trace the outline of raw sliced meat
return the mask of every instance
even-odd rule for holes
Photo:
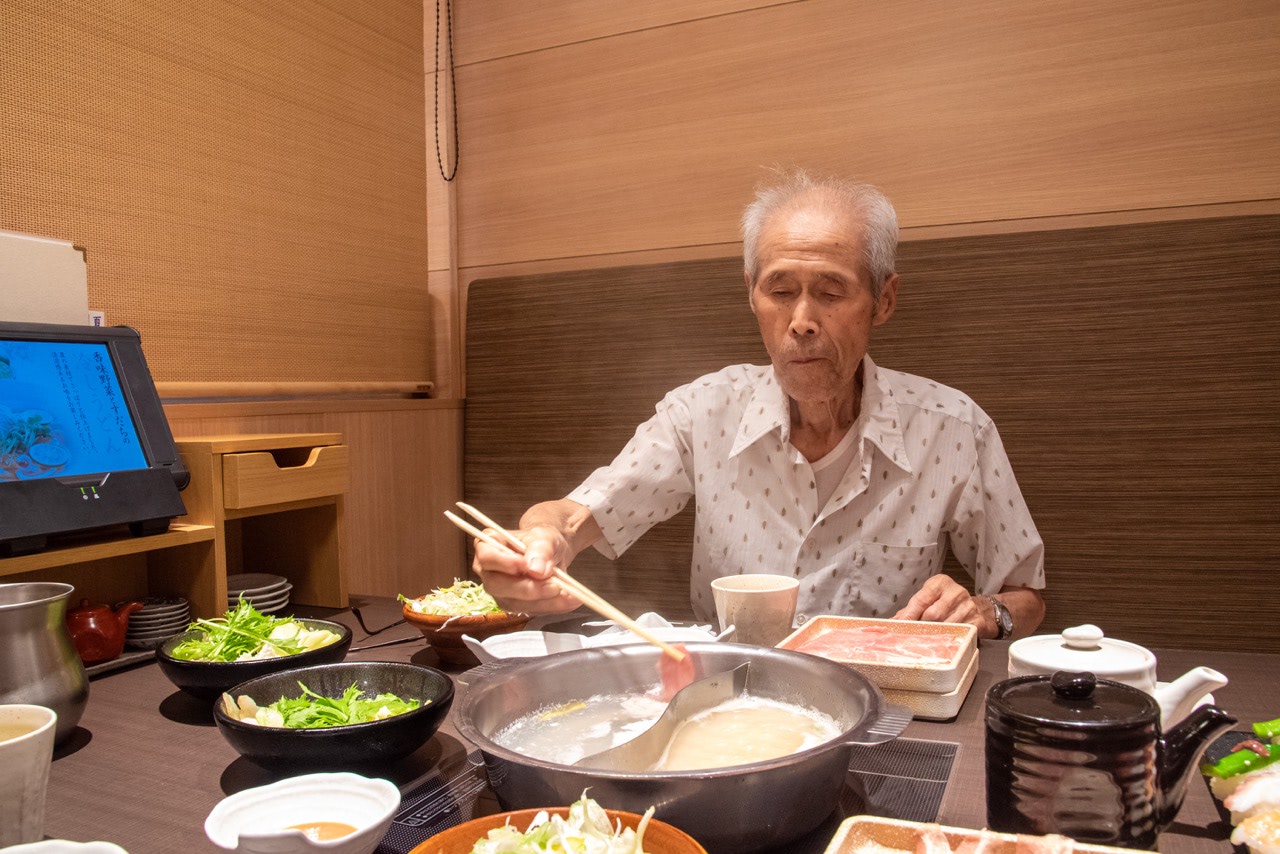
[[[878,625],[830,630],[796,647],[799,651],[821,656],[835,661],[899,665],[946,665],[952,661],[960,649],[962,638],[953,635],[900,631]]]

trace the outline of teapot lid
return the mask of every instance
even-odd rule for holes
[[[1017,641],[1011,645],[1009,652],[1011,663],[1025,664],[1021,672],[1051,673],[1058,670],[1093,672],[1100,676],[1130,683],[1146,680],[1155,683],[1156,659],[1153,653],[1144,647],[1125,641],[1106,637],[1100,627],[1090,624],[1065,628],[1060,634],[1033,636]]]
[[[987,695],[988,715],[996,714],[1006,719],[1034,723],[1045,723],[1061,726],[1092,728],[1117,728],[1144,727],[1155,723],[1159,717],[1159,706],[1149,694],[1124,684],[1096,677],[1092,672],[1059,671],[1050,676],[1025,676],[1008,679],[993,685]]]

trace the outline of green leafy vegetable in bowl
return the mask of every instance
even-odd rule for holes
[[[650,806],[635,829],[614,827],[604,809],[583,793],[583,797],[570,806],[567,817],[538,812],[526,832],[522,832],[509,824],[489,831],[486,838],[476,841],[470,854],[550,854],[554,852],[581,852],[585,854],[644,854],[643,843],[644,832],[655,810]]]
[[[199,619],[190,624],[189,631],[202,631],[200,638],[189,639],[177,645],[171,653],[173,658],[188,661],[227,662],[281,657],[319,648],[338,641],[340,636],[331,631],[310,629],[292,617],[274,617],[260,613],[247,601],[240,599],[237,605],[222,617],[209,620]]]
[[[392,693],[382,693],[370,698],[361,697],[362,691],[355,683],[348,687],[340,698],[330,698],[317,693],[298,681],[303,696],[295,698],[281,698],[267,706],[259,707],[252,698],[244,695],[235,700],[227,693],[222,694],[223,708],[228,716],[239,721],[263,726],[299,729],[319,729],[378,721],[421,708],[422,702],[416,699],[403,699]]]
[[[412,600],[400,594],[397,598],[417,613],[442,616],[470,616],[503,612],[492,596],[485,591],[482,585],[472,581],[455,579],[454,583],[448,587],[438,588],[421,597]]]

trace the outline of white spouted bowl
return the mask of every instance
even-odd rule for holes
[[[209,839],[222,849],[247,854],[306,854],[311,851],[332,854],[371,854],[378,846],[389,827],[400,802],[400,791],[390,781],[343,772],[311,774],[290,778],[265,786],[248,789],[225,798],[211,811],[205,822],[205,832]],[[337,822],[355,827],[355,831],[337,839],[317,841],[300,831],[285,828],[318,821]]]

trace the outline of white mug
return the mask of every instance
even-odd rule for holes
[[[45,798],[52,757],[57,716],[53,710],[38,705],[10,704],[0,706],[0,768],[5,769],[0,774],[0,847],[38,841],[43,838]]]
[[[774,647],[791,633],[798,599],[799,580],[788,576],[764,574],[745,574],[718,578],[712,581],[712,593],[721,630],[734,625],[734,634],[728,639],[734,642]]]

